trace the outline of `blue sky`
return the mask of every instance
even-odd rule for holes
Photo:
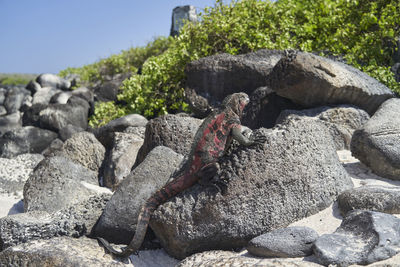
[[[172,9],[177,6],[190,4],[200,8],[214,5],[215,0],[77,0],[0,0],[0,73],[56,73],[68,67],[77,67],[88,64],[133,46],[142,46],[157,36],[168,36],[170,30]]]

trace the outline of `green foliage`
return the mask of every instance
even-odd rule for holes
[[[125,105],[107,104],[111,115],[107,115],[107,108],[103,108],[102,114],[108,118],[134,112],[150,117],[162,114],[187,110],[183,95],[184,81],[184,68],[187,63],[205,56],[224,52],[232,54],[246,53],[260,49],[296,49],[304,51],[326,53],[343,56],[349,63],[374,77],[395,91],[400,92],[400,87],[388,68],[393,64],[392,57],[395,47],[396,38],[400,35],[400,2],[396,0],[374,0],[368,1],[352,0],[279,0],[273,3],[269,1],[253,0],[234,1],[228,5],[224,5],[221,0],[217,0],[214,7],[205,9],[198,24],[186,24],[178,37],[171,39],[165,52],[142,61],[143,66],[141,75],[134,75],[123,83],[122,92],[118,97],[121,103],[128,103]],[[124,66],[124,62],[113,65]]]
[[[11,73],[13,74],[0,73],[0,84],[3,85],[24,85],[28,84],[30,80],[34,79],[38,75],[32,74],[27,74]]]
[[[126,111],[122,108],[121,107],[117,107],[114,103],[110,101],[111,102],[96,102],[95,109],[95,113],[96,114],[92,115],[90,122],[89,120],[89,125],[92,127],[99,127],[104,125],[108,122],[116,118],[126,115]]]
[[[59,75],[63,77],[67,76],[69,74],[80,74],[81,82],[89,85],[94,82],[99,81],[103,81],[105,76],[112,76],[121,73],[136,73],[138,69],[142,66],[146,59],[152,56],[156,56],[160,54],[168,48],[171,38],[159,37],[145,46],[146,47],[137,47],[121,51],[121,53],[112,55],[93,64],[86,65],[79,68],[68,68],[60,72]]]

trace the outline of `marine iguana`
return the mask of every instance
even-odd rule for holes
[[[219,167],[217,162],[218,158],[222,156],[229,146],[233,139],[237,140],[241,145],[248,146],[255,144],[265,142],[265,136],[257,136],[254,140],[250,140],[242,134],[240,120],[242,116],[244,108],[249,101],[248,95],[244,93],[236,93],[226,97],[222,103],[221,107],[212,112],[203,122],[196,133],[191,148],[189,155],[186,161],[182,166],[181,170],[175,178],[153,194],[145,203],[142,207],[138,217],[135,234],[129,245],[121,252],[114,249],[107,241],[102,238],[98,237],[98,239],[104,246],[109,251],[116,256],[121,257],[127,257],[136,252],[140,247],[144,239],[151,215],[159,205],[198,182],[210,180],[218,171]]]

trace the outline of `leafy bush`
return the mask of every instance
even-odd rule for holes
[[[89,85],[95,82],[104,80],[105,76],[112,76],[121,73],[136,73],[138,69],[142,66],[146,59],[152,56],[155,56],[160,54],[168,48],[171,38],[159,37],[145,46],[146,47],[137,47],[121,51],[121,53],[112,55],[108,58],[102,59],[95,63],[78,68],[68,68],[60,72],[59,75],[63,77],[67,76],[69,74],[76,74],[80,75],[81,82]]]
[[[317,51],[343,56],[349,63],[389,86],[392,90],[400,92],[400,87],[388,68],[393,64],[392,59],[396,39],[400,34],[400,2],[396,0],[373,0],[369,1],[349,0],[282,0],[272,3],[268,1],[252,0],[233,1],[230,5],[224,5],[221,0],[217,0],[214,8],[207,8],[201,16],[201,24],[186,24],[179,36],[170,41],[168,48],[164,53],[149,58],[143,63],[142,75],[134,75],[123,83],[122,92],[117,98],[126,105],[109,104],[110,114],[105,107],[96,117],[112,118],[118,114],[137,113],[152,117],[169,112],[186,111],[187,107],[183,96],[184,78],[184,67],[188,62],[217,53],[226,52],[232,54],[246,53],[260,49],[297,49],[305,51]]]
[[[10,74],[2,73],[0,75],[0,84],[3,85],[26,85],[31,80],[35,78],[36,78],[37,75],[33,74],[24,74],[14,73]]]

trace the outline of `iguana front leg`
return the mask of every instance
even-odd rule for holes
[[[242,145],[247,146],[262,144],[266,141],[266,137],[264,136],[257,136],[252,140],[243,135],[241,130],[241,126],[239,125],[238,125],[232,128],[232,137]]]

